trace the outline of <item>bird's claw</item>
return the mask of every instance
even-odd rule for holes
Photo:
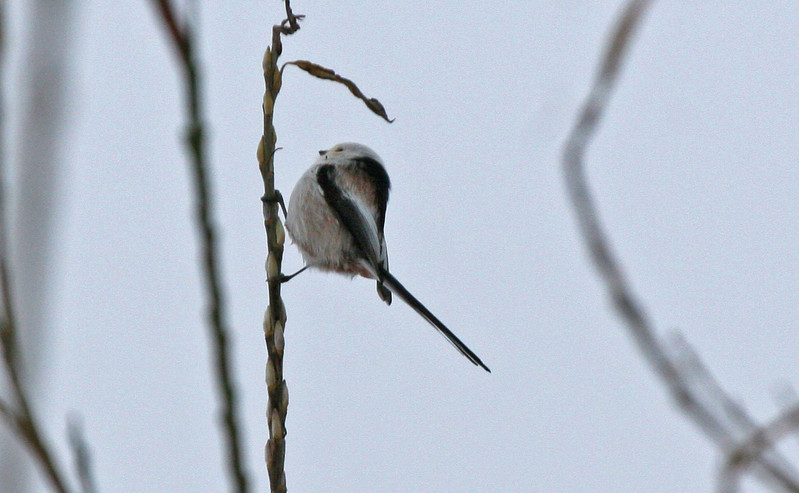
[[[308,268],[308,266],[304,266],[303,268],[294,273],[290,275],[286,275],[282,273],[275,277],[267,278],[267,282],[272,282],[274,281],[282,284],[287,282]]]
[[[279,204],[284,215],[284,217],[287,217],[287,211],[282,193],[279,190],[275,189],[271,196],[268,194],[264,194],[261,199],[263,203],[275,203]]]

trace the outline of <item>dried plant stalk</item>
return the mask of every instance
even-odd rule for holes
[[[271,46],[267,48],[263,61],[265,92],[263,101],[264,131],[258,150],[259,168],[264,185],[262,205],[268,252],[266,266],[269,297],[269,303],[264,316],[263,328],[268,357],[265,371],[268,396],[267,419],[270,436],[266,444],[265,457],[270,484],[270,490],[274,493],[286,492],[285,461],[285,426],[288,404],[288,390],[283,374],[284,329],[286,320],[286,314],[281,296],[281,283],[280,276],[285,236],[284,228],[278,215],[278,205],[283,199],[275,188],[274,177],[274,161],[276,134],[273,123],[274,104],[281,87],[281,72],[276,65],[282,51],[281,36],[293,34],[299,29],[298,20],[303,16],[294,16],[290,6],[290,1],[286,0],[287,19],[280,24],[273,26]]]
[[[281,24],[273,26],[271,46],[267,48],[263,61],[265,92],[263,102],[264,132],[258,148],[259,169],[264,183],[264,192],[262,203],[268,250],[266,266],[269,295],[269,305],[265,313],[263,327],[268,356],[265,374],[269,400],[266,415],[270,434],[265,453],[272,492],[286,492],[286,482],[284,466],[285,456],[286,415],[288,404],[288,391],[283,372],[284,329],[286,321],[286,314],[281,296],[281,268],[285,239],[285,231],[278,215],[278,204],[283,205],[283,198],[274,186],[274,157],[277,138],[273,123],[274,106],[282,84],[282,72],[284,65],[294,65],[318,78],[334,81],[345,86],[374,113],[390,123],[384,107],[377,99],[366,97],[354,82],[339,75],[333,70],[309,61],[291,61],[278,68],[278,60],[282,52],[281,36],[294,34],[300,27],[298,21],[305,16],[293,14],[289,0],[285,0],[287,17]]]

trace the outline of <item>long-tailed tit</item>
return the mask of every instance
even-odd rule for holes
[[[489,368],[456,336],[389,272],[386,242],[383,234],[390,184],[388,175],[378,155],[368,147],[355,143],[342,143],[328,150],[319,152],[320,157],[301,177],[291,194],[286,226],[294,242],[302,253],[306,266],[353,276],[358,275],[376,280],[378,296],[388,304],[392,303],[392,293],[398,296],[446,337],[448,341],[473,363],[490,372]]]

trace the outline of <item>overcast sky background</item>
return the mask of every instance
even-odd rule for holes
[[[388,2],[294,1],[294,12],[308,15],[300,32],[284,41],[283,61],[308,59],[339,71],[382,102],[395,123],[382,122],[342,87],[287,67],[275,113],[279,147],[276,183],[286,196],[319,150],[343,141],[365,142],[382,156],[393,183],[386,228],[392,271],[493,369],[490,375],[473,366],[400,301],[386,308],[369,281],[307,271],[283,289],[287,311],[285,373],[290,393],[286,468],[289,491],[533,492],[712,492],[721,456],[680,413],[643,361],[615,315],[588,260],[566,197],[560,166],[561,146],[593,78],[602,46],[622,5],[620,1]],[[606,227],[635,289],[661,331],[681,329],[725,387],[761,421],[779,411],[774,395],[788,384],[799,387],[799,255],[799,2],[656,2],[642,25],[597,139],[587,157],[589,177]],[[66,461],[65,416],[74,411],[82,416],[102,493],[226,491],[206,330],[186,158],[180,140],[184,112],[174,57],[147,1],[92,2],[78,6],[62,160],[63,174],[47,322],[51,329],[43,401],[47,430]],[[266,441],[263,318],[266,305],[265,244],[260,198],[263,190],[255,155],[262,128],[262,57],[274,24],[285,16],[282,4],[277,1],[202,2],[200,32],[214,192],[249,472],[258,492],[268,488],[262,452]],[[30,18],[19,2],[11,6],[7,41],[12,71],[5,82],[10,158],[26,85],[17,69]],[[303,265],[297,250],[287,245],[283,270],[291,272]],[[785,449],[797,463],[799,450],[794,442]]]

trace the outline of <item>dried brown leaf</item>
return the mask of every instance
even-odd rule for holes
[[[337,82],[346,86],[354,96],[362,100],[370,110],[391,124],[394,119],[389,119],[383,106],[377,99],[366,97],[352,80],[346,78],[339,75],[333,70],[306,60],[296,60],[288,62],[283,65],[293,65],[318,78]]]

